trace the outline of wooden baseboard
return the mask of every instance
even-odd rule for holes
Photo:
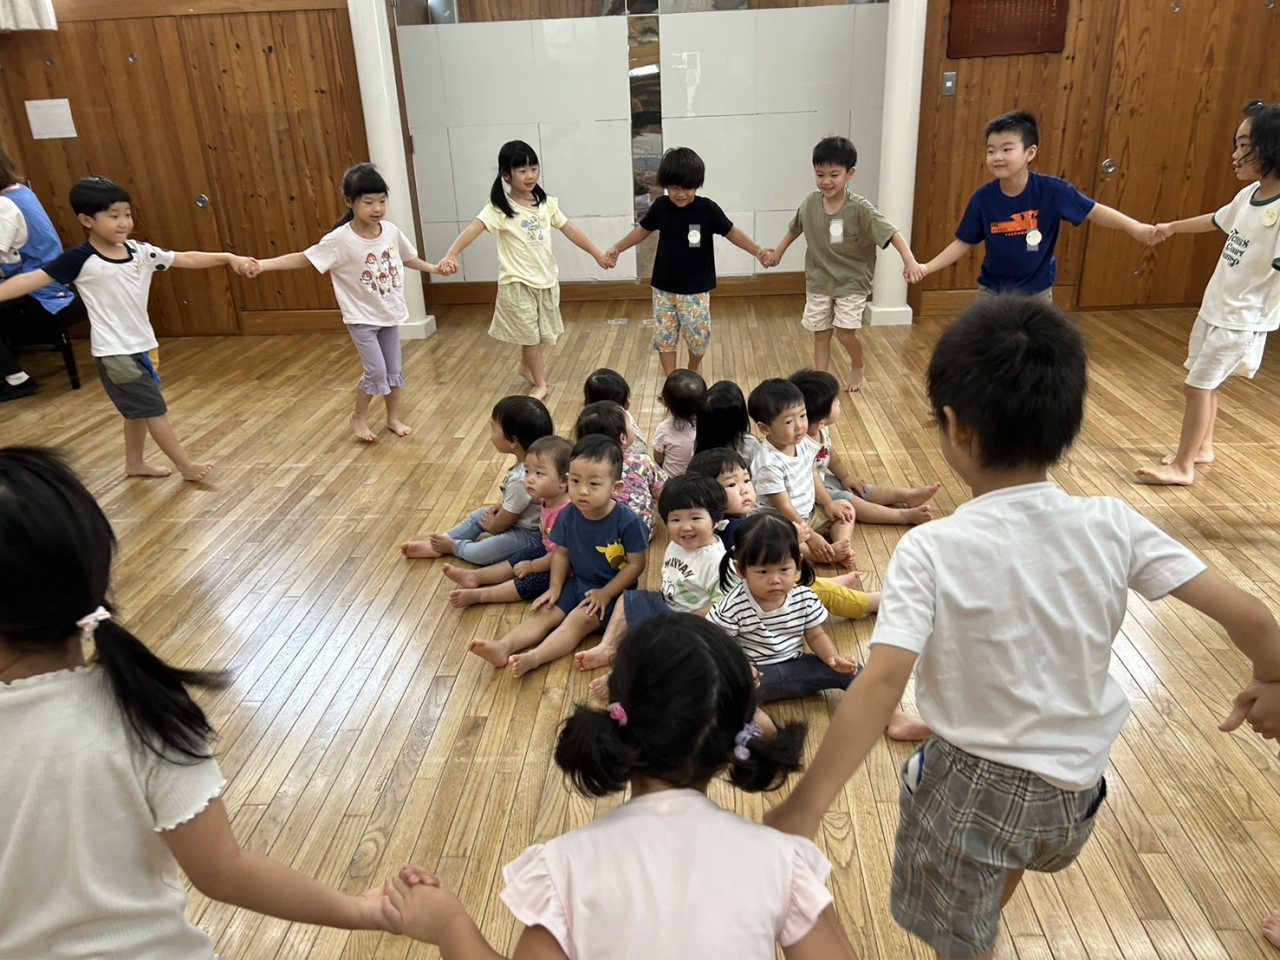
[[[716,296],[766,296],[804,294],[804,273],[782,273],[753,277],[727,278],[719,281],[715,291]],[[647,281],[566,282],[560,285],[562,302],[624,300],[650,300],[651,288]],[[479,304],[492,303],[496,298],[497,284],[493,282],[431,283],[425,285],[427,305]]]
[[[266,335],[319,333],[344,334],[346,330],[339,310],[273,310],[269,311],[240,311],[241,332],[245,335]]]

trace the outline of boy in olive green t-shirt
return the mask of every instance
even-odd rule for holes
[[[805,260],[806,302],[801,325],[814,334],[814,368],[825,372],[829,366],[832,332],[850,356],[851,370],[846,392],[857,392],[862,386],[864,370],[862,346],[858,335],[866,302],[871,291],[876,248],[893,245],[902,257],[906,271],[918,265],[907,243],[894,226],[867,200],[846,190],[858,160],[855,146],[845,137],[830,137],[818,142],[811,155],[818,190],[803,201],[778,247],[761,252],[761,261],[767,266],[776,266],[791,243],[803,234],[808,240]]]

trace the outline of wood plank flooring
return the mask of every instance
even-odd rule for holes
[[[241,841],[349,891],[363,890],[411,859],[441,873],[501,950],[519,933],[499,898],[501,867],[529,845],[588,822],[620,801],[590,802],[570,793],[550,758],[557,725],[588,688],[568,658],[517,682],[464,652],[470,637],[498,634],[520,619],[521,605],[451,610],[439,562],[402,560],[397,545],[411,536],[448,527],[477,504],[492,500],[505,463],[488,444],[488,411],[499,396],[520,390],[513,353],[485,337],[488,307],[442,309],[435,339],[406,343],[406,417],[417,433],[365,447],[349,437],[346,422],[359,364],[346,336],[171,340],[162,344],[162,371],[173,424],[189,453],[219,462],[212,486],[123,478],[120,422],[93,375],[85,343],[77,343],[86,388],[70,392],[56,355],[25,351],[21,359],[43,385],[36,397],[0,407],[0,443],[42,443],[65,448],[110,516],[121,539],[115,596],[135,631],[176,664],[230,668],[236,682],[205,702],[220,733],[214,748],[229,782],[225,799]],[[1225,737],[1214,729],[1247,676],[1246,664],[1214,624],[1174,602],[1146,603],[1135,596],[1115,648],[1114,672],[1135,706],[1114,753],[1101,825],[1079,864],[1059,875],[1030,877],[1006,910],[997,957],[1025,960],[1077,958],[1275,960],[1258,933],[1260,917],[1280,902],[1280,768],[1275,747],[1246,732]],[[1084,434],[1054,478],[1073,494],[1120,496],[1189,545],[1226,576],[1280,608],[1279,385],[1274,357],[1253,383],[1231,383],[1222,399],[1216,462],[1190,489],[1153,489],[1132,483],[1131,472],[1176,441],[1181,414],[1181,370],[1191,311],[1082,314],[1092,353],[1092,389]],[[943,481],[935,506],[948,514],[969,495],[943,461],[924,411],[921,375],[941,320],[866,331],[868,384],[835,430],[840,450],[864,478],[901,484]],[[818,839],[837,866],[831,882],[841,916],[862,958],[929,957],[892,922],[886,907],[899,766],[909,748],[884,741],[846,788]],[[588,371],[603,364],[623,371],[633,386],[633,413],[649,434],[661,419],[645,302],[565,303],[566,337],[549,358],[552,415],[569,430]],[[188,912],[229,960],[432,957],[435,950],[401,938],[288,925],[193,896]],[[799,297],[716,300],[716,335],[704,373],[750,385],[807,365],[812,347],[798,325]],[[861,564],[876,583],[902,530],[861,526],[854,537]],[[778,706],[779,715],[807,718],[814,750],[836,704],[834,697]],[[838,623],[833,633],[841,649],[865,657],[871,623]],[[721,784],[714,799],[756,819],[774,799],[740,795]]]

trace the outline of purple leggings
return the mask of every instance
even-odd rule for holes
[[[398,327],[356,323],[347,325],[350,335],[360,355],[363,367],[363,375],[357,386],[358,390],[372,396],[388,396],[392,387],[403,387],[401,347]]]

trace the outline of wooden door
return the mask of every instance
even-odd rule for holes
[[[199,125],[203,133],[202,148],[212,181],[211,191],[223,234],[231,245],[263,258],[303,250],[328,231],[343,210],[340,186],[342,174],[353,163],[369,159],[349,21],[345,10],[321,10],[182,17],[179,26]],[[274,332],[311,328],[309,321],[340,320],[329,279],[311,270],[267,273],[255,281],[232,276],[232,289],[245,332]],[[414,224],[397,224],[412,236]]]
[[[1246,101],[1256,98],[1280,100],[1280,72],[1276,68],[1276,51],[1280,46],[1280,11],[1263,3],[1150,0],[1123,0],[1119,12],[1095,193],[1096,199],[1145,222],[1167,221],[1214,211],[1241,188],[1231,168],[1232,140]],[[1157,248],[1141,248],[1126,234],[1090,226],[1082,267],[1078,303],[1085,307],[1197,304],[1223,245],[1218,233],[1176,237]],[[1104,172],[1103,162],[1114,163],[1114,172]]]
[[[26,32],[0,35],[3,88],[21,137],[24,171],[68,246],[83,243],[86,233],[69,207],[68,192],[76,180],[93,173],[120,181],[132,195],[136,237],[176,250],[221,250],[223,243],[213,209],[197,206],[197,198],[211,192],[187,84],[185,58],[174,18],[150,18],[61,23],[57,32]],[[149,313],[158,333],[165,336],[236,333],[239,328],[225,268],[210,270],[175,270],[155,279]],[[77,129],[76,138],[32,140],[24,101],[67,97]]]

